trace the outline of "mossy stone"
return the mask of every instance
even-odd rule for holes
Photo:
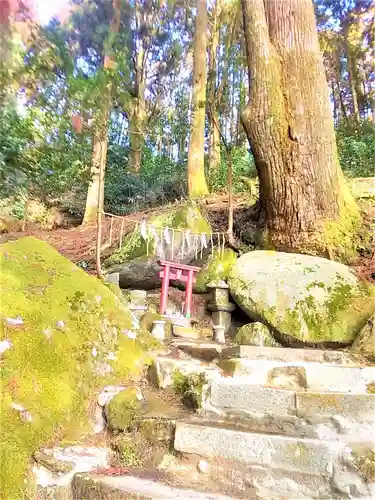
[[[160,268],[157,264],[158,260],[178,261],[187,264],[193,260],[200,248],[200,240],[196,241],[193,236],[189,245],[186,240],[186,236],[183,230],[189,231],[193,235],[197,233],[206,233],[208,238],[212,231],[211,226],[195,203],[190,202],[183,205],[175,206],[159,215],[150,218],[147,223],[155,229],[144,238],[138,229],[125,237],[122,247],[111,256],[105,263],[109,273],[119,272],[120,288],[131,288],[154,289],[161,283],[159,275]],[[164,231],[165,227],[176,231],[169,231],[169,237],[170,241],[166,241]]]
[[[202,269],[196,274],[196,281],[194,285],[194,292],[199,293],[205,293],[209,290],[207,286],[210,282],[225,281],[228,279],[230,272],[237,259],[237,254],[231,249],[225,249],[223,252],[219,250],[215,249],[212,255],[210,254]]]
[[[56,438],[56,431],[66,439],[73,441],[90,431],[88,405],[96,390],[106,384],[124,382],[129,375],[138,376],[142,370],[149,342],[145,335],[141,341],[130,339],[120,332],[131,329],[131,320],[126,303],[99,280],[80,269],[46,243],[30,236],[0,246],[0,286],[3,292],[0,303],[0,337],[10,345],[2,355],[1,372],[0,430],[6,438],[2,445],[0,476],[2,495],[13,500],[23,499],[25,486],[24,480],[32,455],[45,444]],[[103,377],[98,374],[97,368],[100,363],[105,363],[112,371]],[[116,359],[106,359],[110,353],[114,353]],[[24,412],[16,408],[24,408]]]
[[[209,223],[202,214],[198,206],[194,202],[180,206],[174,207],[158,215],[152,217],[146,222],[156,228],[157,235],[152,234],[146,239],[143,238],[139,231],[130,234],[125,237],[122,247],[111,256],[105,263],[107,267],[119,264],[141,257],[155,257],[170,260],[172,243],[168,245],[164,238],[159,228],[166,228],[178,230],[188,230],[192,233],[204,233],[209,234],[213,232]],[[174,256],[177,257],[182,253],[182,232],[176,230],[174,241]],[[184,245],[184,251],[190,260],[194,254],[194,252],[189,253],[188,245]]]
[[[375,308],[375,287],[358,279],[349,267],[337,262],[317,257],[306,255],[261,251],[254,251],[240,257],[232,268],[229,281],[231,295],[242,309],[246,312],[253,321],[260,321],[271,327],[276,339],[289,344],[305,343],[311,345],[347,345],[353,342]]]
[[[234,339],[234,342],[240,345],[249,345],[269,347],[279,347],[282,345],[276,341],[267,326],[259,322],[256,322],[245,325],[238,329]]]
[[[141,408],[141,403],[136,396],[138,392],[136,388],[129,388],[122,391],[112,398],[105,408],[105,412],[108,425],[113,430],[120,431],[124,431],[128,430],[135,419],[139,415]]]
[[[368,320],[366,324],[361,331],[354,342],[351,349],[354,353],[359,353],[369,358],[370,360],[375,361],[375,312]]]

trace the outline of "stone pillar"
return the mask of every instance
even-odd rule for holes
[[[214,325],[218,327],[222,327],[224,329],[224,333],[227,333],[231,325],[231,312],[235,309],[235,305],[229,302],[229,286],[223,281],[216,282],[212,282],[207,285],[208,288],[212,290],[212,297],[211,302],[207,305],[208,310],[212,312],[212,317]],[[216,328],[217,332],[220,338],[222,338],[222,335],[218,333],[221,332],[221,328]]]
[[[129,290],[129,297],[130,301],[129,306],[129,310],[135,315],[137,319],[140,319],[147,310],[148,309],[147,304],[147,292],[144,290]]]

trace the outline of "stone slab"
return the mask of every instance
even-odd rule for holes
[[[311,417],[332,416],[337,415],[341,418],[347,419],[351,421],[362,422],[366,422],[375,423],[375,394],[365,394],[321,393],[316,393],[300,392],[296,394],[296,404],[298,416],[310,418]]]
[[[196,454],[207,457],[222,457],[229,460],[234,460],[247,465],[255,465],[266,466],[287,471],[314,474],[324,477],[329,477],[332,473],[332,463],[338,459],[346,444],[336,441],[323,441],[312,439],[302,439],[264,434],[249,433],[217,427],[194,425],[187,423],[177,423],[174,446],[177,451]]]
[[[202,360],[210,362],[219,357],[223,347],[222,345],[215,342],[209,342],[196,340],[196,341],[187,339],[173,338],[170,343],[170,344],[174,346],[193,357]]]
[[[185,489],[167,485],[159,482],[130,475],[116,476],[104,476],[76,475],[73,486],[75,500],[179,500],[235,500],[234,498],[219,494],[201,492],[189,489]]]
[[[286,388],[305,389],[317,392],[333,391],[334,392],[346,392],[367,393],[367,385],[375,380],[375,367],[362,367],[346,365],[337,365],[325,364],[314,362],[298,361],[286,361],[262,359],[253,359],[231,358],[229,359],[221,359],[219,365],[223,370],[231,375],[239,376],[243,376],[245,381],[249,383],[278,388]],[[290,368],[295,368],[294,372],[299,370],[301,374],[298,381]],[[280,376],[273,376],[277,372]]]
[[[353,364],[353,360],[349,353],[342,351],[311,349],[287,348],[250,346],[242,345],[223,349],[221,357],[224,359],[232,358],[253,359],[261,359],[279,361],[300,361],[324,363],[336,364],[340,365],[345,364]]]
[[[207,380],[220,376],[221,371],[218,367],[192,359],[181,359],[165,356],[159,356],[154,359],[152,366],[152,378],[154,383],[160,388],[164,389],[173,385],[174,374],[177,370],[184,375],[205,373]]]
[[[51,487],[62,487],[70,485],[75,474],[79,472],[88,472],[94,469],[108,466],[110,459],[112,455],[112,451],[108,448],[93,447],[89,446],[88,447],[76,445],[71,447],[63,448],[58,447],[42,450],[45,454],[58,461],[68,462],[72,463],[72,470],[66,473],[60,474],[56,474],[43,465],[35,463],[32,469],[34,476],[36,485],[44,488]]]
[[[213,380],[210,385],[210,403],[214,406],[220,408],[246,412],[270,413],[276,415],[291,415],[295,414],[295,395],[294,391],[275,389],[249,384],[240,377],[228,378],[221,377]]]

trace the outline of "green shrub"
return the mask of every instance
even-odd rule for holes
[[[351,122],[344,122],[337,128],[337,142],[340,161],[341,166],[345,174],[350,177],[366,177],[375,175],[375,124],[368,121],[363,121],[359,123]]]

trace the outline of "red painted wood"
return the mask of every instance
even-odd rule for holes
[[[160,302],[160,314],[164,315],[166,311],[168,298],[169,280],[170,271],[170,267],[169,265],[165,265],[164,270],[164,274],[162,284],[162,288]]]
[[[191,266],[184,264],[169,261],[165,261],[159,260],[158,263],[161,266],[165,266],[167,265],[176,269],[179,269],[188,271],[192,270],[196,272],[200,271],[201,269],[200,267],[192,266]]]
[[[192,292],[194,271],[192,269],[188,274],[188,279],[185,292],[185,310],[184,312],[186,317],[189,318],[191,315],[192,294]]]
[[[195,275],[200,269],[199,267],[182,264],[169,261],[158,261],[158,264],[164,268],[159,273],[159,277],[163,278],[160,302],[160,314],[164,315],[167,307],[169,284],[170,280],[178,280],[186,283],[184,312],[185,316],[189,318],[191,314],[192,296],[192,292],[193,284],[196,280]]]

